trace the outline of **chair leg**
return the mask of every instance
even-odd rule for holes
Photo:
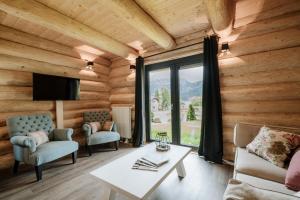
[[[38,165],[40,166],[35,166],[35,169],[37,181],[40,181],[42,178],[42,165]]]
[[[72,159],[74,165],[76,163],[77,155],[77,151],[76,151],[72,153]]]
[[[118,150],[119,142],[120,141],[117,141],[113,142],[115,143],[115,149]]]
[[[15,161],[13,168],[13,174],[16,175],[18,171],[19,164],[20,162],[16,160]]]
[[[89,156],[91,156],[92,155],[91,146],[87,145],[87,148]]]

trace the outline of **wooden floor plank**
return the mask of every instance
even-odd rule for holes
[[[94,177],[89,174],[89,172],[117,158],[135,150],[134,148],[122,145],[118,151],[104,151],[95,153],[89,158],[85,152],[79,152],[79,157],[75,165],[71,164],[71,158],[69,157],[47,164],[43,172],[43,180],[39,182],[35,182],[35,174],[32,166],[21,165],[19,174],[13,177],[9,171],[0,171],[0,199],[14,200],[19,199],[31,199],[46,200],[53,199],[57,200],[68,199],[87,200],[92,199],[103,200],[108,198],[108,190]],[[187,200],[210,199],[222,199],[223,194],[229,178],[231,178],[233,170],[231,166],[223,165],[217,165],[206,162],[195,153],[190,153],[184,161],[186,169],[187,175],[183,180],[178,178],[176,171],[172,172],[160,186],[150,195],[149,200],[164,200],[183,199]],[[117,195],[117,200],[127,200],[124,196]]]

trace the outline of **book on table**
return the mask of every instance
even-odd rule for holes
[[[145,155],[138,159],[137,159],[132,168],[133,169],[145,170],[152,171],[158,171],[158,168],[169,161],[169,158],[165,157],[166,156],[149,155]]]

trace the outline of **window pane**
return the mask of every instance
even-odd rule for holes
[[[186,66],[180,69],[179,72],[180,96],[180,124],[181,128],[180,139],[180,143],[184,145],[193,146],[199,146],[200,140],[201,129],[202,109],[202,91],[203,71],[203,67],[198,65],[194,65],[192,66]]]
[[[149,91],[150,117],[151,122],[150,131],[150,139],[155,139],[157,132],[167,132],[170,141],[172,140],[171,133],[172,128],[171,123],[171,100],[170,73],[170,69],[170,68],[152,71],[149,72]]]

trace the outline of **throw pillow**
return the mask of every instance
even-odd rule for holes
[[[289,133],[284,131],[276,130],[264,126],[260,130],[258,134],[251,143],[246,146],[246,147],[248,151],[257,155],[271,162],[271,163],[280,167],[284,167],[285,162],[288,158],[288,157],[291,152],[291,150],[295,149],[299,144],[300,139],[300,135],[292,134],[294,133]]]
[[[99,122],[90,122],[89,125],[91,126],[92,132],[93,133],[95,133],[101,129],[101,123]]]
[[[290,162],[287,172],[285,180],[285,184],[289,189],[297,191],[300,191],[300,149],[299,147],[293,156]]]
[[[42,130],[41,130],[39,131],[38,131],[27,133],[27,136],[32,137],[34,138],[36,142],[36,146],[38,146],[45,143],[49,142],[49,140],[48,136],[46,132]]]
[[[112,131],[112,130],[114,123],[113,121],[105,121],[102,127],[102,131]]]

